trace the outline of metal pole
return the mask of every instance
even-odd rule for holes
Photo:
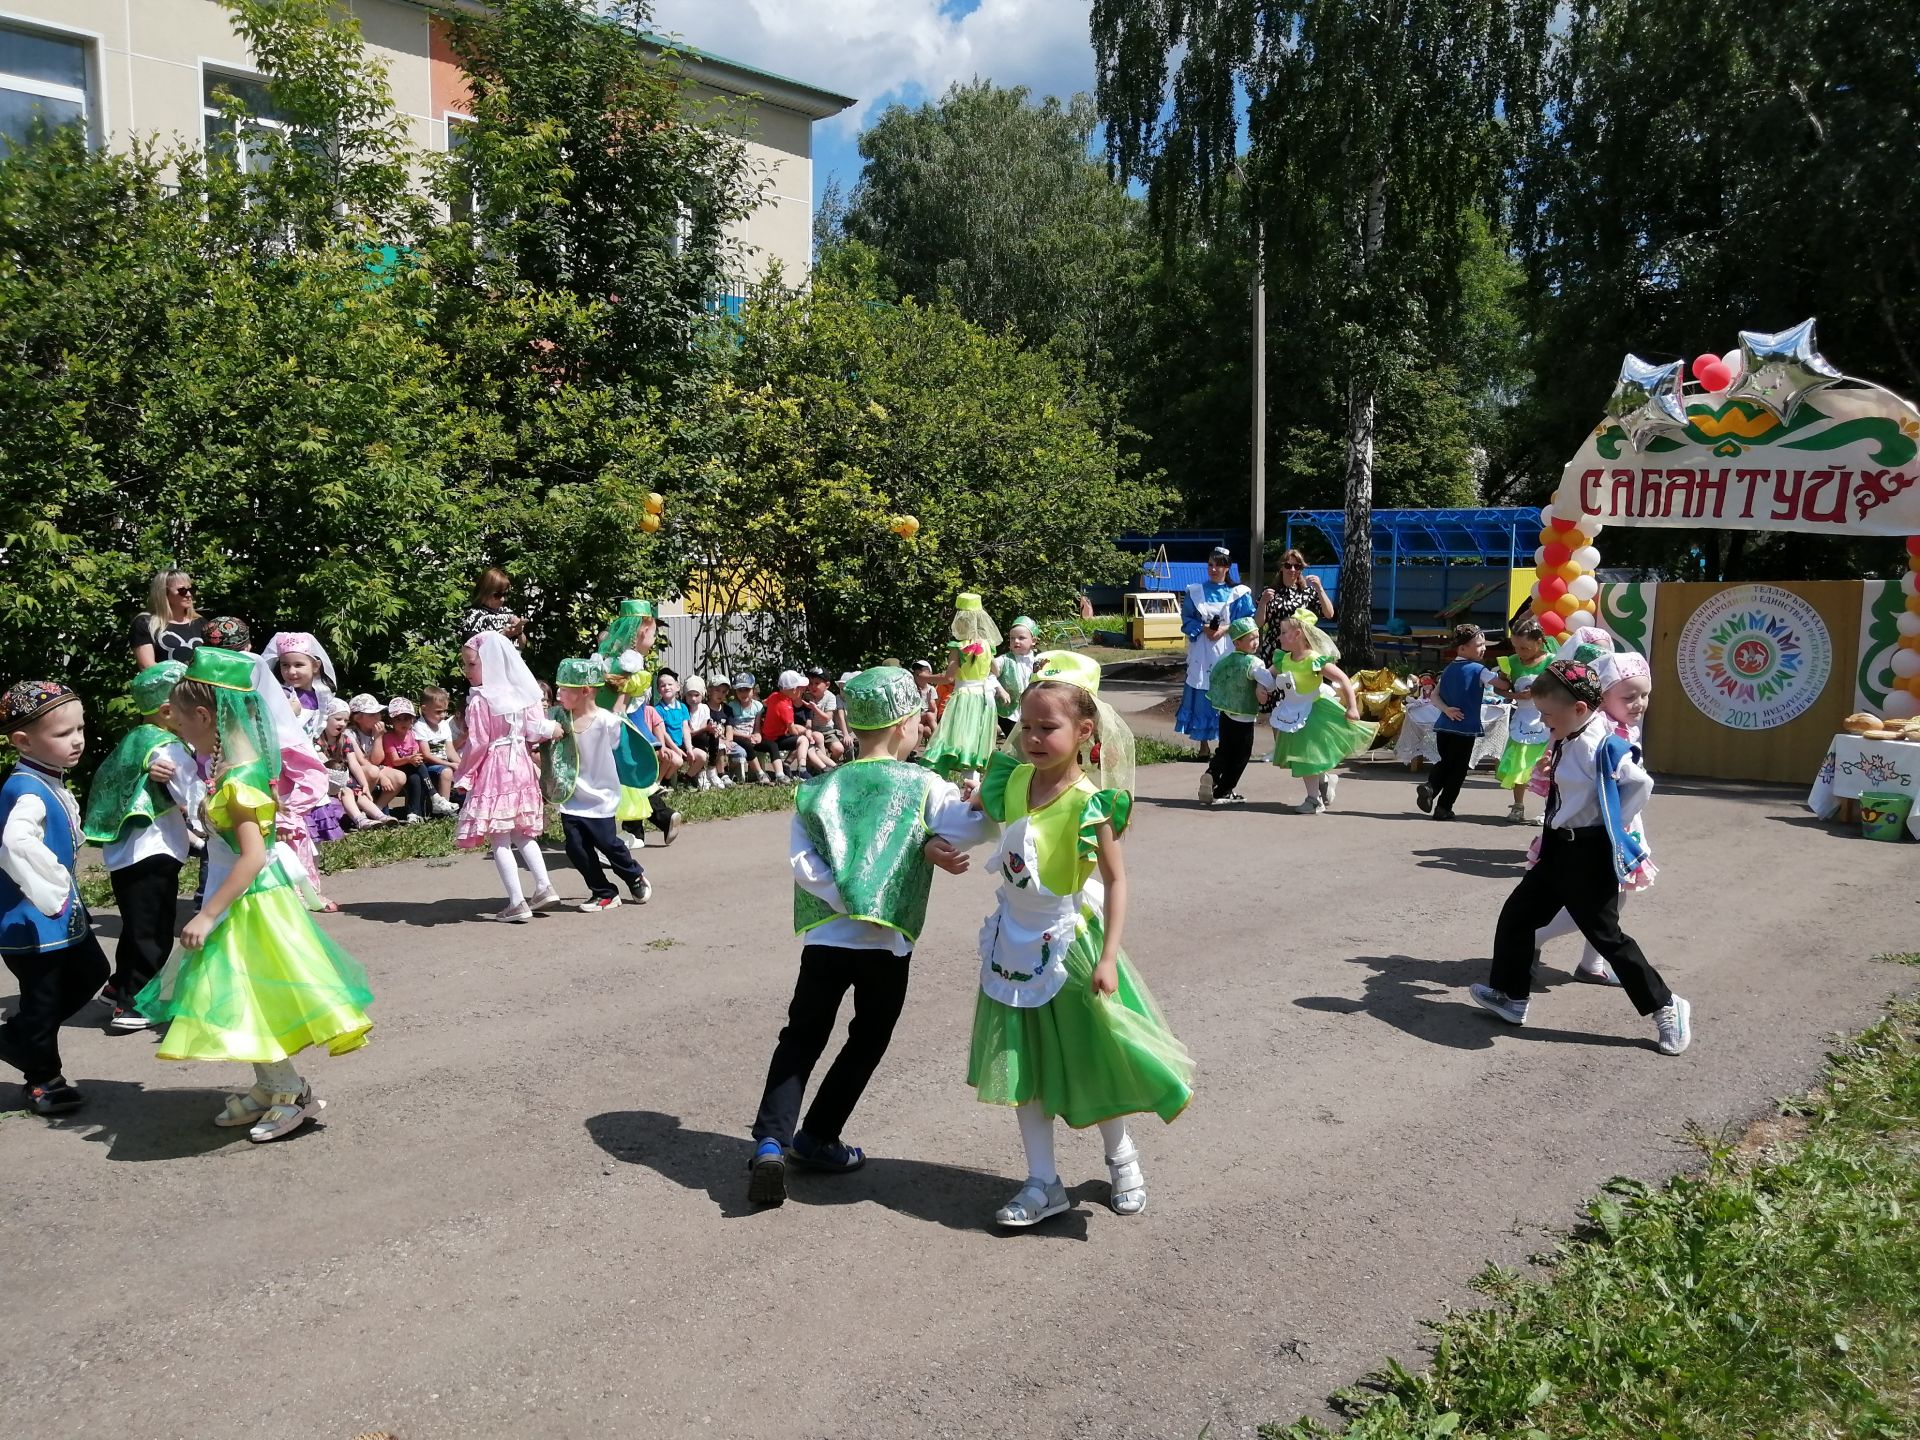
[[[1264,555],[1266,520],[1264,477],[1266,469],[1266,313],[1263,255],[1260,223],[1256,213],[1253,226],[1255,264],[1253,334],[1253,433],[1251,489],[1250,564],[1253,575],[1252,586],[1257,591],[1265,581]]]

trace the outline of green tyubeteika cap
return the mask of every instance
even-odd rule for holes
[[[1228,637],[1235,641],[1246,636],[1256,634],[1258,630],[1257,623],[1250,617],[1243,616],[1232,622],[1227,631]]]
[[[885,729],[921,713],[924,708],[919,688],[911,675],[903,669],[893,666],[880,666],[861,671],[845,683],[842,697],[849,727],[854,730],[869,731]]]
[[[196,647],[182,679],[201,681],[219,688],[251,692],[254,687],[254,659],[248,655],[209,644]]]
[[[182,662],[169,660],[145,667],[130,681],[129,694],[137,710],[144,715],[154,714],[167,702],[174,687],[188,672],[188,666]]]
[[[557,669],[554,683],[557,688],[577,688],[596,689],[607,682],[608,670],[604,663],[596,658],[568,658],[561,661]]]

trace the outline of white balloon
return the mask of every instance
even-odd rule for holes
[[[1737,346],[1720,357],[1723,365],[1727,367],[1732,380],[1737,380],[1743,371],[1744,366],[1743,357],[1740,350]]]
[[[1920,615],[1912,612],[1903,610],[1897,617],[1896,624],[1899,634],[1903,636],[1920,636]]]
[[[1883,708],[1886,718],[1903,720],[1920,717],[1920,699],[1902,689],[1890,692]]]
[[[1905,679],[1920,674],[1920,652],[1902,648],[1894,652],[1891,661],[1891,669],[1896,676]]]
[[[1910,597],[1920,593],[1920,573],[1910,570],[1901,577],[1900,584],[1904,593]]]
[[[1576,631],[1585,627],[1593,627],[1597,622],[1592,612],[1585,610],[1578,610],[1564,618],[1568,632]]]
[[[1544,546],[1537,546],[1534,552],[1534,564],[1536,568],[1542,567],[1546,564],[1544,550]]]
[[[1569,583],[1567,592],[1582,603],[1594,601],[1598,593],[1600,583],[1593,575],[1587,574],[1578,577]]]
[[[1555,517],[1554,507],[1550,504],[1542,507],[1540,514],[1542,528],[1552,528]]]
[[[1597,537],[1605,527],[1605,521],[1600,515],[1582,515],[1577,526],[1581,531],[1591,537]]]
[[[1592,571],[1600,567],[1601,555],[1596,547],[1588,545],[1579,548],[1572,553],[1571,560],[1583,570]]]

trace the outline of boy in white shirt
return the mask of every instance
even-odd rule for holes
[[[107,1028],[122,1033],[151,1028],[153,1023],[132,1006],[134,998],[160,970],[172,952],[180,874],[187,861],[205,789],[192,753],[172,732],[170,694],[187,667],[176,660],[145,667],[130,683],[129,694],[144,721],[125,737],[95,773],[89,787],[84,836],[100,847],[122,921],[112,978],[101,997],[112,1007]]]
[[[596,696],[606,677],[604,667],[591,659],[567,659],[559,665],[555,685],[558,706],[550,715],[564,730],[543,756],[544,786],[548,798],[560,804],[566,857],[588,883],[590,894],[577,908],[588,913],[618,909],[621,901],[602,864],[602,858],[625,883],[635,903],[646,904],[652,888],[623,838],[616,816],[622,789],[614,756],[622,721],[598,705]]]
[[[1526,1023],[1537,932],[1564,908],[1596,952],[1607,961],[1640,1014],[1655,1019],[1658,1051],[1678,1056],[1691,1040],[1690,1003],[1673,993],[1636,944],[1619,926],[1621,885],[1645,859],[1645,848],[1628,823],[1643,810],[1653,788],[1635,747],[1598,715],[1603,690],[1595,668],[1580,660],[1554,660],[1535,681],[1531,695],[1551,736],[1549,793],[1537,858],[1503,907],[1498,923],[1489,982],[1469,987],[1472,1001],[1509,1024]]]

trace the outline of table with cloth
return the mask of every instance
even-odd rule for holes
[[[1412,768],[1417,760],[1432,764],[1438,760],[1438,749],[1434,734],[1433,722],[1439,717],[1438,708],[1430,701],[1416,701],[1409,704],[1395,746],[1395,758]],[[1470,766],[1477,769],[1484,764],[1497,764],[1506,744],[1511,706],[1505,703],[1487,702],[1482,707],[1483,734],[1475,741]]]
[[[1816,776],[1806,804],[1819,819],[1852,819],[1852,804],[1868,793],[1903,794],[1920,799],[1920,742],[1872,740],[1851,733],[1836,734]],[[1907,831],[1912,838],[1920,840],[1920,802],[1908,814]]]

